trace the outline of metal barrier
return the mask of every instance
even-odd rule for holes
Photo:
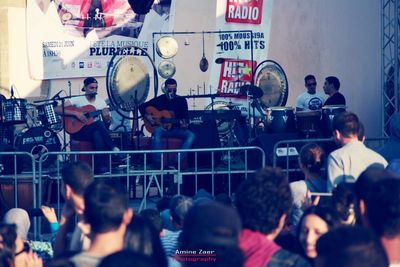
[[[65,158],[76,159],[80,155],[91,155],[92,169],[94,165],[94,155],[103,154],[108,156],[109,173],[95,175],[95,178],[121,178],[125,179],[128,195],[133,178],[135,183],[143,177],[143,198],[140,204],[139,211],[147,207],[147,200],[151,185],[154,181],[159,195],[163,196],[165,188],[164,185],[164,179],[166,175],[173,176],[176,183],[176,193],[180,195],[183,182],[183,177],[191,175],[195,177],[195,192],[197,192],[197,180],[200,175],[207,175],[211,176],[212,184],[212,194],[214,194],[214,183],[216,175],[228,175],[229,184],[228,193],[231,196],[231,175],[241,175],[245,178],[257,170],[248,168],[248,161],[254,161],[259,162],[260,167],[265,166],[265,152],[259,147],[234,147],[230,148],[222,148],[190,149],[184,150],[180,149],[168,150],[119,151],[117,152],[113,151],[51,152],[44,153],[39,159],[38,179],[41,186],[41,180],[44,175],[43,159],[52,155],[56,155],[60,158]],[[61,212],[61,174],[62,162],[57,161],[55,169],[50,175],[52,180],[57,182],[57,199],[56,210]],[[170,154],[175,153],[178,159],[178,164],[176,169],[167,169],[164,165],[164,154]],[[117,154],[125,156],[126,164],[121,167],[115,168],[111,168],[112,162],[112,156]],[[161,159],[160,168],[155,169],[148,164],[150,156],[155,153],[161,153]],[[194,156],[194,164],[193,168],[182,166],[181,160],[184,153],[187,157]],[[209,154],[210,165],[206,167],[199,166],[199,156],[205,153]],[[238,169],[233,169],[232,158],[238,155],[242,157],[243,163],[243,167]],[[216,160],[219,155],[223,156],[227,158],[227,163],[223,166],[215,164]],[[132,165],[134,157],[143,157],[143,166]],[[258,158],[250,158],[248,151],[257,151]],[[39,186],[38,195],[42,194],[43,188]],[[38,205],[42,204],[41,199]]]
[[[3,160],[6,157],[11,157],[13,166],[2,166],[3,168],[2,173],[6,169],[14,170],[7,174],[0,173],[0,178],[1,208],[7,210],[13,208],[23,208],[27,210],[37,208],[41,200],[41,194],[36,194],[41,187],[37,179],[36,164],[35,159],[31,153],[25,152],[17,152],[13,151],[11,152],[0,152],[0,156]],[[35,217],[32,223],[33,227],[34,237],[37,233],[37,220]],[[1,164],[10,164],[10,158]],[[12,191],[10,192],[8,187],[12,187]],[[27,165],[24,172],[21,170]],[[29,200],[31,194],[33,199]],[[23,195],[20,198],[19,194]],[[21,160],[22,156],[24,160]]]

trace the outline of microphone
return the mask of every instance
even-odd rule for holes
[[[15,97],[14,96],[14,84],[11,84],[11,90],[10,88],[11,98]]]
[[[60,90],[57,94],[52,97],[51,100],[55,100],[59,99],[60,95],[63,91],[64,90]]]

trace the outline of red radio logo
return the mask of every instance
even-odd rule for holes
[[[236,23],[255,24],[260,24],[261,22],[262,16],[263,0],[227,0],[225,20],[228,22]]]
[[[253,60],[253,67],[251,60],[231,59],[225,59],[223,64],[221,66],[220,77],[218,87],[218,93],[226,96],[239,97],[243,97],[239,93],[240,87],[247,84],[251,84],[252,74],[253,68],[258,64]]]

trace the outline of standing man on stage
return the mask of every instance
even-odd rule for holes
[[[139,106],[139,109],[144,119],[146,129],[152,131],[153,141],[153,149],[158,150],[162,150],[162,137],[170,137],[182,139],[182,149],[188,149],[192,146],[195,136],[188,128],[188,105],[186,99],[176,94],[177,90],[177,84],[176,80],[170,78],[165,81],[165,93]],[[166,117],[173,118],[172,123],[168,125],[163,122],[162,118]],[[155,163],[159,163],[161,160],[161,154],[153,154]],[[181,158],[181,162],[186,155],[182,153]]]
[[[81,89],[86,93],[84,95],[67,100],[65,103],[64,116],[73,116],[85,125],[78,132],[71,134],[71,139],[91,142],[95,151],[120,151],[114,144],[104,123],[111,123],[111,119],[110,112],[104,99],[97,96],[98,84],[97,80],[93,77],[89,77],[84,80],[84,87]],[[85,112],[78,109],[68,109],[67,106],[73,106],[77,108],[83,108],[89,105],[93,106],[97,110],[101,110],[101,116],[99,115],[93,117],[93,123],[86,125],[89,119],[85,116]],[[106,165],[107,161],[107,155],[101,154],[96,155],[95,173],[105,173],[108,169]],[[63,115],[62,106],[57,106],[54,112]]]
[[[325,100],[324,95],[318,92],[316,92],[316,89],[317,83],[314,75],[309,74],[304,78],[305,84],[306,89],[307,87],[307,92],[302,93],[302,94],[297,97],[296,106],[296,111],[311,111],[320,110]]]
[[[344,96],[339,92],[340,84],[340,82],[338,78],[333,76],[330,76],[325,78],[325,82],[323,87],[325,94],[329,95],[329,96],[326,101],[325,100],[324,106],[331,105],[346,105],[346,101]]]

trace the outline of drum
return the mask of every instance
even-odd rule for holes
[[[319,111],[297,111],[296,114],[297,129],[301,135],[305,135],[306,138],[311,137],[316,137],[320,131],[321,125],[321,112]]]
[[[9,124],[17,124],[26,123],[27,117],[27,100],[23,99],[7,99],[2,102],[3,104],[3,114],[4,118],[3,122]]]
[[[47,126],[60,123],[61,119],[55,112],[52,104],[46,104],[35,107],[37,108],[37,109],[39,121],[40,121],[42,125]]]
[[[27,128],[20,132],[16,137],[14,142],[15,146],[18,151],[25,151],[32,154],[36,162],[39,162],[40,156],[45,153],[49,152],[53,152],[60,151],[61,147],[61,144],[59,139],[55,132],[50,129],[46,127],[39,127]],[[48,166],[56,160],[56,155],[51,155],[44,158],[43,161],[43,166]],[[31,162],[30,158],[24,157],[24,166],[31,166]]]
[[[231,132],[234,126],[234,120],[228,120],[216,119],[216,122],[220,138],[224,138],[228,136]],[[224,101],[214,101],[214,105],[210,104],[205,107],[205,110],[211,110],[213,109],[216,114],[226,111],[230,111],[231,110],[228,106],[228,102]]]
[[[292,133],[296,131],[296,126],[294,113],[292,107],[282,107],[278,106],[280,107],[271,107],[267,109],[267,132],[272,133]]]
[[[322,106],[322,131],[325,137],[331,137],[332,135],[332,123],[335,116],[341,113],[346,111],[346,106],[342,105],[330,105],[326,106]]]

